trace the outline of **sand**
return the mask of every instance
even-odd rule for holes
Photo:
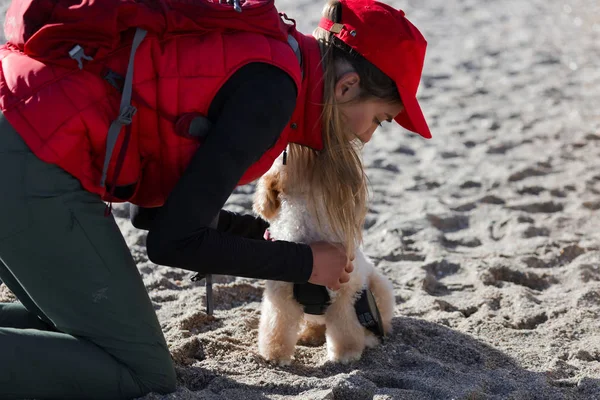
[[[600,199],[600,5],[589,0],[426,0],[395,2],[422,31],[430,43],[419,97],[435,139],[428,141],[387,124],[365,148],[365,161],[372,188],[364,249],[394,284],[397,303],[393,325],[396,332],[380,347],[367,351],[360,361],[346,366],[327,363],[325,347],[298,347],[293,365],[284,368],[267,364],[257,353],[257,330],[263,281],[215,276],[215,317],[206,317],[203,282],[190,282],[191,273],[149,263],[144,249],[145,233],[133,228],[126,217],[126,206],[118,206],[114,212],[137,262],[175,359],[180,383],[177,392],[167,396],[151,394],[143,399],[252,399],[379,399],[600,399],[600,236],[598,232]],[[310,32],[318,20],[322,2],[278,0],[278,8],[297,20],[301,31]],[[227,202],[227,209],[250,212],[253,186],[240,187]],[[0,298],[11,298],[6,288],[0,287]]]

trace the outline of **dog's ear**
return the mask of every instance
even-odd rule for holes
[[[271,171],[264,175],[258,182],[255,195],[254,194],[253,208],[254,212],[266,220],[269,221],[275,218],[279,209],[281,204],[280,197],[282,190],[282,173],[278,171]]]

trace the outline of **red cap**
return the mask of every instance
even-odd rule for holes
[[[377,67],[395,82],[405,109],[394,120],[405,128],[419,134],[425,138],[431,138],[431,134],[416,97],[422,71],[427,43],[423,36],[415,26],[405,18],[405,13],[375,0],[341,0],[342,10],[342,23],[334,23],[325,17],[320,20],[319,27],[334,33],[336,37],[352,48]]]

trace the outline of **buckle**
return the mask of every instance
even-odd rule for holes
[[[83,60],[93,61],[93,58],[85,54],[83,47],[79,45],[75,45],[68,53],[70,57],[76,61],[77,61],[79,69],[83,69]]]
[[[132,123],[132,119],[136,112],[137,112],[137,108],[131,105],[129,105],[122,109],[117,119],[123,125],[129,125]]]

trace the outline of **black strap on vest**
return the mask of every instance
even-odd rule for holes
[[[384,337],[385,334],[381,317],[379,310],[372,292],[368,288],[361,291],[361,297],[355,302],[355,309],[359,322],[366,328],[379,337]]]
[[[294,297],[300,304],[304,306],[304,311],[306,314],[317,315],[324,315],[331,302],[329,294],[326,287],[309,283],[295,283],[293,289]]]
[[[295,299],[303,306],[305,314],[318,315],[324,315],[327,309],[332,302],[326,287],[307,283],[303,284],[295,283],[293,291]],[[362,290],[360,298],[355,302],[355,310],[359,323],[379,337],[384,337],[385,335],[380,313],[374,297],[371,291],[367,288]]]

